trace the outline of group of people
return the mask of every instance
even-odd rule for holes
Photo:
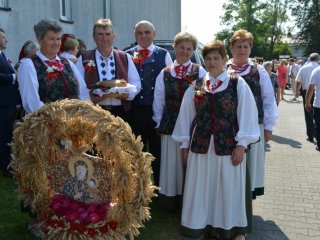
[[[320,101],[320,91],[316,89],[320,89],[319,82],[320,80],[317,72],[320,65],[320,57],[318,53],[311,53],[308,58],[308,62],[304,63],[303,60],[296,60],[291,58],[287,60],[285,59],[280,60],[279,65],[275,60],[271,62],[271,61],[264,62],[263,65],[270,75],[278,105],[281,100],[285,100],[283,96],[285,87],[290,85],[293,97],[290,101],[297,101],[298,97],[302,96],[306,128],[307,140],[312,143],[316,143],[316,150],[320,151],[320,117],[319,113]]]
[[[270,140],[278,115],[276,100],[269,72],[264,67],[251,61],[250,57],[253,41],[252,33],[242,29],[235,32],[230,40],[232,59],[228,58],[225,45],[219,40],[210,41],[203,47],[204,68],[190,60],[198,42],[194,35],[186,32],[180,32],[175,36],[173,45],[176,56],[174,62],[166,50],[153,44],[156,32],[152,23],[144,20],[137,23],[134,29],[137,45],[126,52],[113,48],[115,33],[110,19],[99,19],[94,25],[92,35],[97,47],[93,50],[81,51],[76,60],[73,53],[58,55],[61,50],[61,42],[66,43],[68,38],[75,39],[71,34],[62,36],[62,29],[58,22],[51,20],[42,20],[33,27],[39,44],[39,49],[30,56],[25,55],[20,62],[16,72],[2,55],[7,43],[4,30],[0,29],[0,60],[6,64],[0,64],[0,97],[7,97],[5,106],[0,105],[1,162],[4,172],[8,171],[7,167],[10,161],[10,147],[6,144],[11,141],[14,115],[20,92],[23,107],[28,114],[35,111],[47,103],[67,98],[76,98],[96,104],[129,123],[136,136],[141,135],[145,150],[151,152],[155,158],[152,164],[154,182],[159,188],[159,204],[163,207],[171,209],[182,208],[181,215],[182,233],[185,239],[199,239],[205,236],[211,239],[227,239],[242,240],[252,229],[252,199],[264,194],[264,177],[265,143]],[[88,90],[96,83],[123,78],[131,87],[126,94],[100,95]],[[68,50],[65,44],[63,51]]]

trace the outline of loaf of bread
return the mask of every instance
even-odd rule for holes
[[[123,87],[125,87],[127,86],[127,82],[123,79],[115,79],[113,80],[109,80],[101,82],[98,83],[100,87],[105,88]]]

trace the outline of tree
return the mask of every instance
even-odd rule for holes
[[[320,52],[320,40],[319,42],[320,36],[320,5],[319,0],[294,0],[291,6],[292,14],[295,18],[296,25],[298,28],[298,32],[296,37],[297,41],[302,43],[306,46],[305,51],[307,55],[313,52]]]
[[[252,53],[253,56],[260,56],[269,59],[279,56],[275,56],[275,45],[281,42],[286,33],[283,29],[283,23],[287,20],[286,7],[289,0],[262,0],[258,1],[248,0],[229,0],[229,2],[223,5],[225,12],[224,16],[221,17],[221,23],[228,27],[215,35],[220,40],[230,39],[234,31],[242,28],[247,30],[253,34],[254,38]]]
[[[269,0],[263,13],[261,19],[260,29],[259,33],[260,37],[264,38],[264,40],[267,45],[268,50],[266,53],[268,58],[278,58],[279,54],[279,49],[275,50],[275,46],[283,44],[283,38],[287,35],[285,30],[283,28],[284,23],[288,20],[287,13],[288,0],[281,0],[283,1],[275,0]],[[287,50],[284,52],[280,52],[280,56],[281,55],[289,54]],[[283,45],[288,45],[287,43]]]

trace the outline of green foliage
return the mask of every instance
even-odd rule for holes
[[[28,216],[24,213],[21,213],[20,208],[20,202],[17,195],[16,188],[17,188],[12,179],[5,178],[0,174],[0,197],[1,195],[0,202],[0,233],[1,239],[16,240],[29,240],[36,239],[31,237],[31,236],[27,231]]]
[[[234,31],[235,31],[241,28],[245,29],[252,33],[254,37],[252,52],[252,56],[257,56],[269,59],[277,57],[275,51],[275,45],[281,42],[287,33],[283,28],[283,24],[288,18],[286,13],[286,9],[288,2],[288,0],[234,0],[230,0],[223,5],[225,12],[224,16],[221,19],[221,23],[228,27],[215,35],[218,39],[223,40],[230,39]]]
[[[291,49],[288,43],[276,43],[274,50],[274,56],[285,55],[292,55],[291,53]]]
[[[37,240],[33,237],[27,232],[28,214],[20,212],[20,201],[18,200],[17,187],[12,179],[4,178],[1,173],[0,178],[0,214],[0,239],[7,240]],[[159,208],[156,197],[151,204],[151,213],[152,219],[145,223],[145,227],[140,229],[140,235],[134,239],[139,240],[161,240],[165,239],[170,240],[178,240],[182,239],[180,232],[180,215],[178,211],[174,212],[168,212]]]
[[[294,16],[296,24],[298,27],[298,32],[296,38],[296,42],[300,43],[305,45],[305,50],[306,56],[313,52],[320,52],[320,40],[319,42],[320,36],[320,4],[319,0],[294,0],[291,4],[292,15]]]

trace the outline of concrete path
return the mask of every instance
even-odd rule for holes
[[[253,205],[253,213],[254,217],[253,224],[254,232],[246,238],[249,240],[320,240],[320,152],[315,150],[316,145],[311,143],[306,140],[307,137],[304,117],[302,100],[301,96],[297,101],[290,101],[292,98],[290,91],[286,91],[285,100],[281,102],[279,106],[280,116],[272,140],[267,144],[266,161],[266,172],[265,195],[254,200]]]

